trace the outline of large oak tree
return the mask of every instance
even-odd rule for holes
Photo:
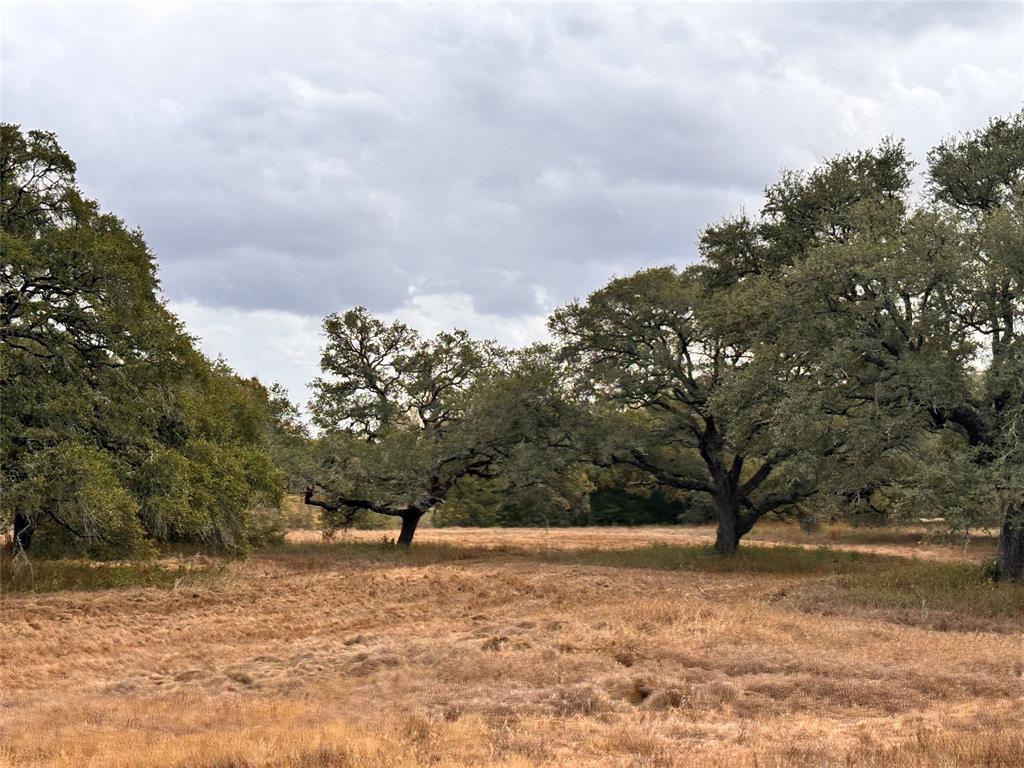
[[[825,420],[842,435],[847,471],[830,483],[829,491],[872,503],[895,515],[943,517],[954,527],[991,526],[999,529],[998,571],[1003,578],[1024,581],[1024,458],[1020,430],[1024,401],[1024,345],[1022,341],[1024,258],[1024,113],[992,121],[986,128],[942,143],[928,156],[926,201],[914,208],[905,190],[882,205],[856,205],[852,210],[854,226],[838,238],[811,241],[807,247],[793,250],[785,269],[774,275],[759,275],[748,281],[745,320],[760,337],[758,382],[781,381],[796,369],[800,375],[777,389],[776,409],[752,416],[774,425],[776,434],[798,434],[798,425]]]
[[[859,211],[874,209],[880,222],[899,218],[908,165],[899,145],[886,143],[877,150],[834,158],[810,175],[790,174],[768,189],[762,217],[755,222],[743,216],[709,228],[701,237],[701,263],[680,271],[665,266],[614,280],[582,303],[573,303],[555,312],[550,324],[585,391],[596,401],[612,407],[605,419],[619,421],[597,462],[631,467],[661,486],[710,496],[717,512],[716,549],[723,554],[735,553],[739,541],[764,515],[791,507],[811,496],[844,458],[843,436],[821,404],[780,412],[781,392],[820,391],[796,360],[778,366],[776,350],[770,366],[763,366],[766,324],[751,316],[750,307],[758,298],[750,289],[758,281],[774,282],[806,253],[848,240],[863,226]]]

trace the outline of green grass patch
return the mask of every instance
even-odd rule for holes
[[[871,608],[953,612],[995,618],[1002,617],[1024,619],[1024,586],[993,581],[988,568],[979,565],[906,560],[897,567],[888,567],[874,572],[849,574],[838,579],[842,599],[853,605]]]
[[[798,544],[815,544],[890,545],[903,546],[932,545],[965,546],[964,533],[950,531],[944,524],[918,523],[904,527],[891,525],[877,526],[852,526],[846,523],[824,523],[812,532],[805,531],[793,522],[765,521],[761,523],[745,537],[745,541],[787,542]],[[974,532],[967,543],[973,547],[996,547],[996,536]]]
[[[4,593],[41,593],[65,591],[86,591],[138,587],[170,588],[195,584],[208,578],[218,567],[199,566],[184,564],[172,566],[153,562],[91,562],[79,560],[50,560],[34,559],[15,563],[8,555],[0,558],[0,590]]]
[[[984,621],[997,621],[1009,628],[1024,624],[1024,587],[993,582],[986,566],[964,563],[946,563],[820,547],[762,546],[743,545],[734,556],[721,557],[708,545],[653,544],[625,549],[542,549],[509,546],[493,547],[421,542],[405,550],[384,536],[378,541],[351,541],[284,543],[263,549],[252,558],[297,571],[332,570],[338,568],[425,566],[448,563],[520,561],[550,564],[807,578],[784,601],[799,609],[828,613],[871,611],[900,621],[948,626],[961,629],[985,629]],[[224,569],[224,565],[167,564],[154,561],[98,563],[76,560],[32,560],[28,566],[15,566],[9,556],[0,558],[0,587],[5,592],[44,592],[142,587],[170,588],[201,583]]]
[[[646,568],[662,570],[684,570],[726,573],[773,574],[780,575],[827,575],[872,570],[882,563],[900,558],[821,548],[742,546],[736,554],[726,557],[719,555],[710,545],[684,545],[652,544],[630,549],[549,550],[537,553],[538,558],[548,562],[558,562],[628,568]]]
[[[258,556],[296,570],[328,570],[343,565],[353,567],[425,566],[434,564],[479,561],[524,561],[550,564],[789,577],[807,577],[807,581],[792,591],[786,602],[800,609],[825,612],[870,610],[889,614],[903,622],[961,629],[988,629],[987,620],[999,620],[1008,628],[1024,623],[1024,587],[994,582],[987,567],[975,564],[938,562],[821,547],[761,546],[746,544],[733,556],[722,557],[709,545],[653,544],[625,549],[540,549],[524,547],[489,547],[423,542],[406,549],[396,547],[382,538],[380,542],[357,541],[290,543],[262,551]]]

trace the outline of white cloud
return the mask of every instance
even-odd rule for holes
[[[170,301],[169,307],[199,339],[200,348],[210,358],[222,356],[245,376],[255,375],[266,383],[279,382],[288,390],[294,402],[304,406],[311,397],[310,383],[319,373],[319,360],[324,341],[320,327],[320,318],[279,310],[255,310],[206,306],[194,301]],[[455,328],[465,329],[477,338],[491,338],[508,347],[520,347],[548,339],[545,314],[513,318],[504,317],[477,312],[472,297],[465,294],[424,294],[411,296],[406,303],[380,315],[387,320],[400,320],[427,336]],[[544,298],[543,289],[538,288],[539,297]]]
[[[242,372],[282,381],[298,394],[316,371],[318,317],[359,304],[430,330],[455,325],[514,344],[538,337],[548,309],[642,266],[693,260],[699,229],[743,207],[756,211],[760,191],[785,167],[808,167],[827,155],[873,145],[886,135],[903,136],[918,159],[941,138],[1020,108],[1024,97],[1024,5],[1017,3],[815,3],[779,4],[429,6],[170,4],[158,6],[21,5],[4,8],[2,119],[56,131],[77,162],[85,191],[143,231],[160,260],[164,289],[190,328]]]
[[[168,306],[185,323],[187,330],[199,338],[199,346],[209,358],[222,356],[241,374],[247,376],[255,375],[268,384],[276,381],[288,389],[293,400],[303,406],[309,399],[308,383],[319,374],[319,361],[322,344],[319,319],[279,310],[253,310],[206,306],[194,301],[171,301]]]

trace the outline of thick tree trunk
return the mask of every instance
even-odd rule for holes
[[[423,514],[421,511],[406,511],[401,515],[402,523],[400,534],[397,542],[399,546],[410,547],[419,521]]]
[[[34,525],[28,517],[16,512],[14,518],[13,543],[13,550],[15,554],[22,552],[26,552],[30,547],[34,531]]]
[[[716,495],[714,499],[718,518],[715,548],[720,555],[731,555],[736,553],[740,539],[742,535],[739,502],[733,497]]]
[[[1024,514],[1021,509],[1011,508],[1007,513],[998,539],[997,570],[999,579],[1005,581],[1013,581],[1024,584]]]

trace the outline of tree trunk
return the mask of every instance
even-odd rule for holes
[[[408,547],[411,545],[418,523],[424,512],[416,510],[411,510],[403,513],[401,517],[402,523],[400,534],[397,542],[399,546]]]
[[[999,579],[1005,581],[1013,581],[1024,584],[1024,510],[1012,506],[1007,512],[1000,534],[998,542],[997,569]]]
[[[714,498],[718,518],[715,548],[719,555],[732,555],[736,553],[741,535],[740,526],[740,512],[738,500],[731,496],[716,496]]]
[[[28,517],[16,512],[14,516],[13,545],[13,550],[15,554],[22,552],[26,552],[30,547],[34,531],[34,525]]]

